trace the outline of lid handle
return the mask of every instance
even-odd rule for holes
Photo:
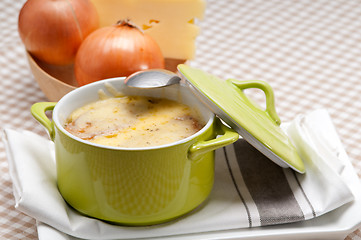
[[[275,110],[275,105],[273,89],[271,87],[267,82],[258,80],[253,80],[241,81],[234,79],[228,79],[228,82],[229,81],[240,89],[242,90],[250,88],[257,88],[261,90],[265,93],[266,99],[266,111],[270,117],[274,120],[277,125],[280,125],[281,121]]]

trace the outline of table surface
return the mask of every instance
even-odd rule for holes
[[[361,150],[358,145],[361,141],[361,0],[316,0],[285,1],[277,0],[264,1],[260,0],[208,0],[204,19],[198,23],[202,29],[196,43],[197,47],[196,58],[188,63],[224,79],[233,78],[241,80],[257,79],[267,81],[274,89],[277,109],[282,121],[289,121],[298,115],[320,108],[326,108],[329,112],[357,174],[361,178]],[[1,0],[0,5],[0,128],[25,129],[46,136],[44,129],[32,118],[29,109],[33,103],[47,100],[39,88],[30,70],[25,56],[24,49],[17,32],[17,16],[25,0]],[[14,209],[14,201],[4,146],[0,141],[0,239],[37,239],[35,220]],[[348,240],[361,238],[361,228],[344,237]],[[255,90],[248,93],[257,101],[262,103],[264,96]]]

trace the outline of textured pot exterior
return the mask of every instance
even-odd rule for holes
[[[191,211],[205,200],[212,189],[214,177],[214,150],[202,155],[199,159],[191,160],[187,157],[188,149],[194,142],[214,138],[215,132],[213,126],[200,136],[187,142],[160,149],[146,150],[117,150],[94,147],[75,140],[56,129],[55,140],[58,181],[58,187],[63,197],[72,207],[85,214],[96,218],[128,225],[144,225],[160,223],[177,217]]]

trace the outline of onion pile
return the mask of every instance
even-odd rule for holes
[[[82,43],[77,53],[74,66],[76,79],[80,86],[103,79],[122,76],[127,76],[137,71],[149,69],[164,68],[164,58],[160,49],[156,41],[148,35],[144,33],[135,25],[128,20],[123,20],[112,26],[101,28],[91,33]]]
[[[90,0],[28,0],[22,8],[19,15],[18,28],[20,37],[25,46],[26,50],[38,59],[48,64],[57,65],[64,65],[74,63],[74,68],[75,76],[79,86],[103,79],[115,77],[126,76],[138,71],[150,69],[165,68],[165,63],[161,50],[156,41],[128,20],[119,21],[116,25],[107,27],[99,28],[99,18],[96,9]]]
[[[35,57],[49,64],[62,65],[73,63],[78,49],[83,40],[93,31],[99,27],[99,18],[96,9],[90,0],[28,0],[21,9],[19,16],[18,27],[19,35],[27,50]]]

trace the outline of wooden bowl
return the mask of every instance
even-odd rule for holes
[[[72,65],[61,66],[51,65],[43,62],[35,58],[27,51],[27,58],[32,72],[40,88],[45,95],[49,101],[53,101],[56,102],[66,94],[71,91],[78,87],[75,77],[74,72],[74,66]],[[176,59],[171,59],[165,58],[165,68],[174,72],[177,72],[177,68],[178,64],[186,63],[186,60]]]
[[[27,58],[32,72],[40,88],[45,95],[49,101],[57,101],[63,96],[77,87],[77,83],[75,79],[74,70],[73,65],[58,66],[47,64],[34,58],[31,54],[27,52]]]

